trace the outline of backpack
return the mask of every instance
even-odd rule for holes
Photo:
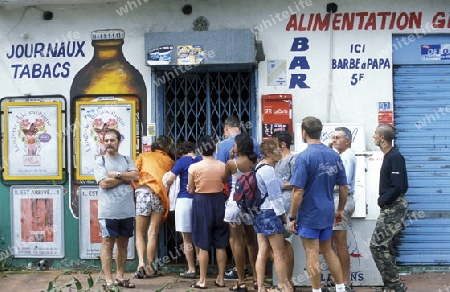
[[[237,180],[235,186],[235,191],[233,195],[233,199],[241,210],[246,213],[259,213],[260,207],[268,196],[268,192],[262,196],[258,187],[257,182],[256,173],[258,169],[269,164],[261,164],[253,170],[243,173]]]

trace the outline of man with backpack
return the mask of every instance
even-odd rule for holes
[[[291,205],[289,217],[291,230],[300,236],[306,255],[306,266],[313,292],[328,292],[327,288],[322,289],[320,284],[321,266],[319,260],[319,251],[322,253],[336,283],[336,292],[345,292],[342,269],[338,258],[331,245],[331,239],[334,225],[342,222],[344,208],[347,198],[347,185],[346,174],[339,154],[335,151],[321,143],[322,122],[314,117],[307,117],[302,120],[301,133],[303,139],[308,145],[304,151],[298,154],[295,164],[295,170],[290,182],[293,187],[291,198]],[[335,185],[339,185],[339,204],[335,213],[333,190]]]

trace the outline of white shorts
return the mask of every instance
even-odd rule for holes
[[[355,210],[355,203],[352,195],[347,196],[347,200],[346,204],[344,208],[344,212],[343,219],[341,224],[333,227],[333,230],[347,230],[349,227],[350,220]],[[335,209],[337,209],[339,202],[339,196],[334,196]]]
[[[192,203],[193,199],[189,198],[177,198],[176,204],[175,207],[175,230],[179,232],[187,233],[191,233],[192,231]]]
[[[225,208],[225,212],[224,221],[230,223],[235,223],[239,224],[243,223],[246,225],[253,225],[253,220],[251,214],[249,214],[242,212],[240,208],[238,207],[236,202],[232,200],[232,196],[226,201]]]

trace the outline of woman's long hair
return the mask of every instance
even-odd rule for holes
[[[235,141],[237,148],[237,152],[246,156],[255,164],[257,160],[257,156],[255,152],[254,154],[254,143],[252,137],[250,136],[246,133],[241,133],[236,136],[234,141]]]

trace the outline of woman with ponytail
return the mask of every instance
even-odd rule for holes
[[[232,176],[232,182],[230,195],[226,203],[224,221],[229,223],[230,233],[230,244],[235,262],[238,279],[237,283],[229,288],[230,291],[237,291],[244,292],[248,290],[245,284],[245,278],[244,274],[245,266],[245,248],[247,244],[248,253],[254,276],[254,283],[256,283],[255,270],[255,266],[257,253],[254,241],[254,237],[253,220],[250,214],[245,213],[240,210],[233,198],[237,179],[244,173],[252,170],[257,161],[257,156],[254,152],[254,146],[253,139],[246,133],[241,133],[236,136],[234,142],[234,146],[231,157],[238,156],[227,161],[225,168],[225,173],[222,179],[223,183],[227,182],[229,177]]]

